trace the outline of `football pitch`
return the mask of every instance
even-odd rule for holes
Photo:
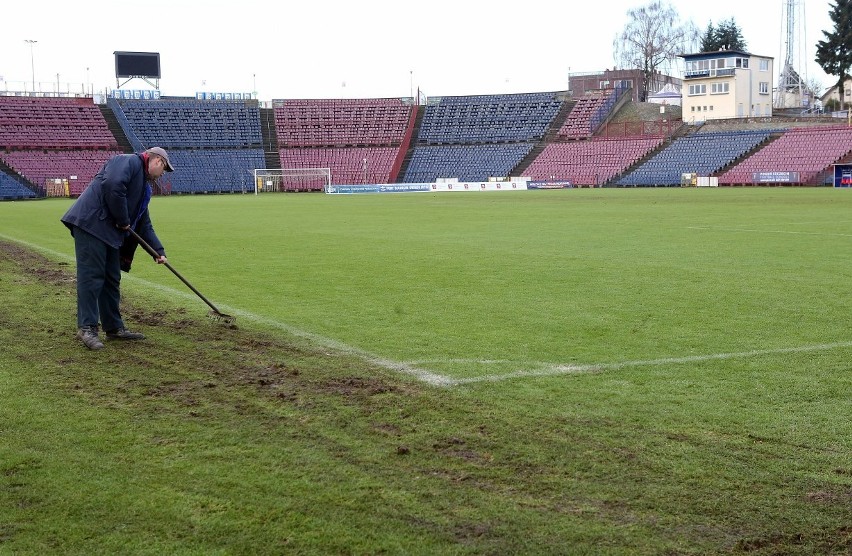
[[[827,357],[852,351],[852,335],[848,331],[852,199],[847,192],[829,189],[659,189],[341,196],[309,195],[253,195],[156,198],[151,213],[172,264],[219,307],[238,316],[242,323],[282,329],[441,386],[509,381],[642,367],[654,372],[701,366],[710,371],[744,363],[783,368],[794,355]],[[0,234],[72,260],[72,240],[57,221],[70,201],[0,203]],[[205,307],[166,269],[151,264],[141,250],[124,287],[140,296],[160,294],[201,311]]]
[[[89,352],[73,339],[73,241],[59,221],[71,200],[0,202],[0,487],[0,551],[164,553],[635,554],[846,554],[852,546],[852,335],[849,325],[852,296],[852,191],[823,188],[677,188],[364,195],[281,194],[162,197],[151,201],[152,219],[172,265],[224,312],[237,316],[237,329],[206,320],[207,307],[169,272],[138,251],[131,273],[123,277],[126,324],[149,335],[145,342]],[[46,256],[41,263],[18,249]]]

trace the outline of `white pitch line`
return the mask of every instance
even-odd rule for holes
[[[302,330],[282,322],[266,317],[225,305],[216,305],[220,310],[243,319],[282,330],[292,335],[306,339],[316,344],[343,354],[356,356],[371,364],[411,376],[425,383],[436,386],[447,386],[451,384],[452,378],[423,369],[418,368],[411,364],[396,361],[373,354],[366,351],[323,336]],[[126,273],[122,280],[135,285],[140,285],[148,289],[154,289],[173,297],[177,296],[191,301],[197,298],[188,292],[145,280]],[[74,262],[75,258],[66,254],[0,233],[0,238],[17,243],[32,249],[62,260]]]
[[[698,230],[727,232],[740,233],[738,232],[753,233],[784,234],[797,235],[833,236],[838,237],[852,237],[852,234],[831,233],[819,232],[788,231],[780,230],[764,230],[754,229],[732,228],[693,226],[688,226],[687,229]]]
[[[518,378],[543,377],[582,373],[592,373],[617,370],[629,367],[648,366],[657,366],[716,360],[722,360],[794,353],[802,353],[852,347],[852,341],[836,343],[773,349],[757,350],[742,352],[736,352],[665,358],[650,360],[641,360],[607,363],[580,365],[573,365],[551,364],[546,368],[538,370],[525,370],[502,374],[496,374],[465,378],[450,379],[449,386],[487,382],[496,382]]]

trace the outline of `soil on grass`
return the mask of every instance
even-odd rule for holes
[[[152,385],[141,390],[145,395],[153,397],[168,395],[192,406],[200,393],[219,387],[249,387],[284,403],[298,403],[317,394],[349,398],[353,400],[390,393],[401,393],[404,388],[381,377],[382,371],[344,354],[329,354],[326,348],[322,349],[268,332],[212,321],[205,317],[197,317],[185,308],[151,309],[141,306],[137,300],[122,298],[122,313],[128,323],[167,334],[176,343],[191,346],[188,353],[182,352],[164,353],[168,348],[149,340],[122,346],[119,354],[103,350],[109,361],[119,357],[124,365],[133,364],[144,370],[167,366],[184,368],[184,373],[194,377],[183,381]],[[0,241],[0,259],[5,259],[20,267],[22,274],[37,281],[57,295],[73,295],[76,279],[71,264],[54,261],[14,243]],[[60,330],[64,315],[57,315],[56,327]],[[207,376],[207,380],[197,381],[195,375]],[[128,379],[127,391],[132,390],[132,379]],[[73,331],[68,331],[68,337],[73,340]],[[74,357],[65,360],[73,365]]]

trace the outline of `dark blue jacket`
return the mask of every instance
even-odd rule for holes
[[[138,154],[126,154],[115,156],[108,160],[95,177],[61,219],[73,234],[73,228],[78,227],[99,239],[111,247],[128,249],[125,241],[129,233],[121,230],[118,226],[130,225],[138,213],[144,201],[147,187],[142,156]],[[146,207],[134,229],[159,255],[165,255],[165,251],[155,232]],[[135,249],[135,242],[132,237],[127,242],[132,244]]]

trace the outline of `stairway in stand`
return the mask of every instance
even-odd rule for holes
[[[266,169],[280,169],[281,167],[274,112],[273,108],[260,108],[261,132],[262,136],[264,157],[266,165]]]
[[[416,106],[417,113],[411,137],[411,142],[408,150],[404,158],[397,176],[396,182],[401,184],[407,171],[414,149],[424,115],[426,108],[424,104]]]
[[[127,154],[134,153],[133,148],[130,142],[127,138],[116,117],[112,110],[106,105],[98,105],[111,133],[116,140],[119,150]]]
[[[528,155],[524,157],[512,171],[510,176],[521,177],[529,166],[543,151],[546,146],[555,141],[559,132],[577,101],[565,101],[549,126],[543,137],[533,148]]]

